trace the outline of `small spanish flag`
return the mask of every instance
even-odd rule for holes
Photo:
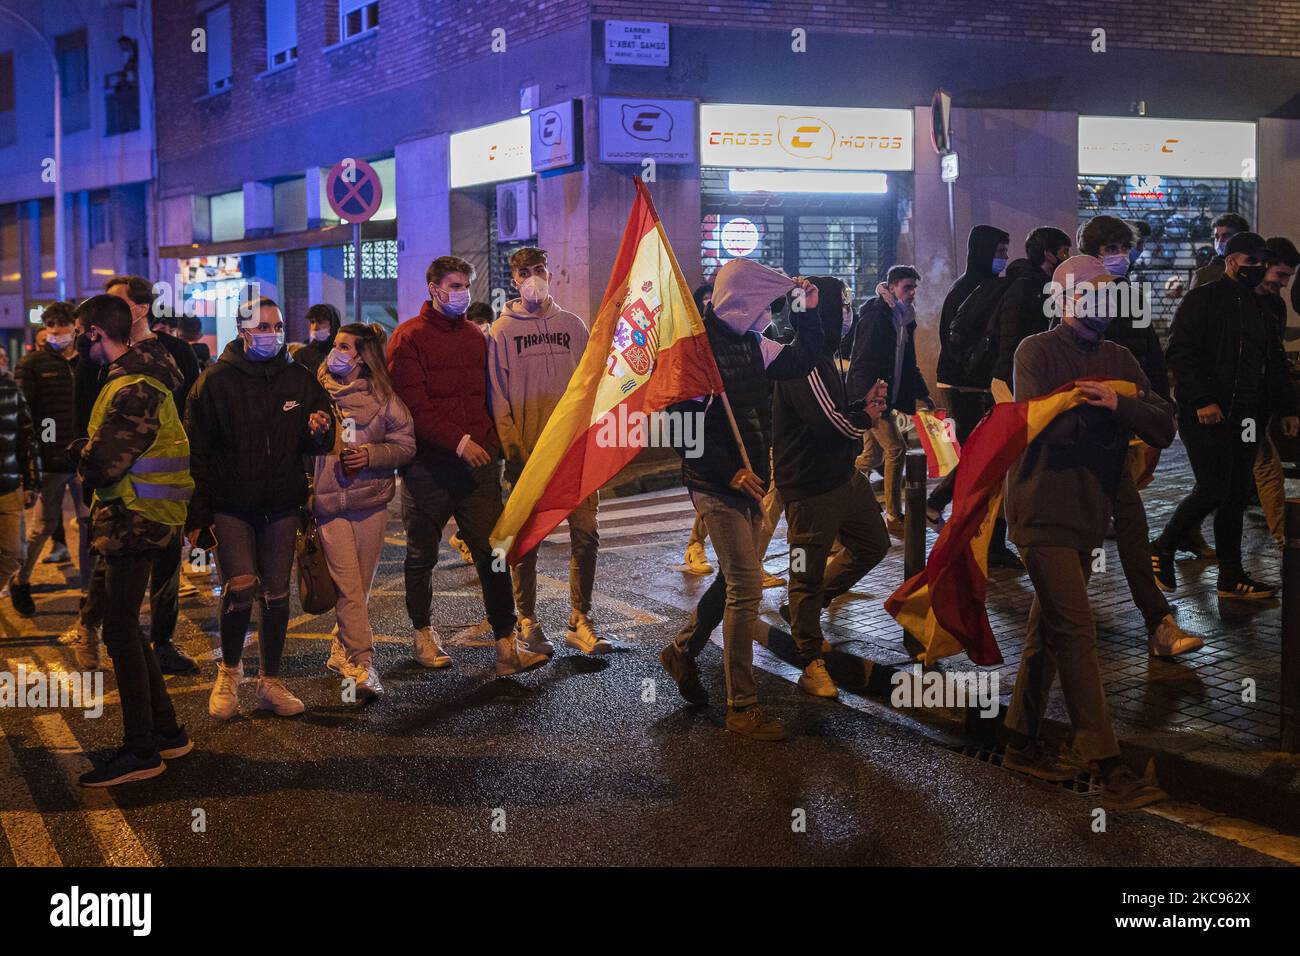
[[[908,580],[885,601],[885,609],[926,648],[922,659],[927,665],[964,651],[977,665],[996,665],[1004,661],[990,627],[986,607],[989,544],[1002,500],[1005,474],[1028,446],[1059,415],[1086,402],[1073,381],[1052,392],[1028,401],[997,404],[974,430],[963,447],[954,490],[952,516],[943,527],[923,570]],[[1112,380],[1107,383],[1121,396],[1135,396],[1138,390],[1132,382]]]
[[[609,283],[580,362],[528,460],[490,537],[493,548],[503,548],[511,566],[525,556],[582,502],[617,473],[641,451],[635,435],[647,436],[648,428],[627,429],[627,423],[681,401],[722,393],[723,385],[701,318],[643,181],[635,177],[635,197]]]

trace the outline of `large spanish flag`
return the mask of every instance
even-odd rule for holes
[[[528,460],[491,535],[492,547],[504,549],[511,565],[528,553],[582,502],[635,458],[649,437],[649,428],[636,426],[642,417],[680,401],[723,392],[722,382],[698,311],[643,181],[635,177],[635,197],[607,288],[580,362]]]
[[[1046,395],[1028,401],[997,404],[971,434],[963,448],[954,491],[952,515],[940,533],[923,570],[907,581],[885,602],[885,609],[926,648],[922,660],[928,665],[964,650],[977,665],[996,665],[1003,660],[989,624],[986,607],[989,544],[1002,500],[1005,475],[1017,458],[1057,416],[1086,402],[1073,381]],[[1107,383],[1120,395],[1133,396],[1138,391],[1132,382],[1113,380]]]

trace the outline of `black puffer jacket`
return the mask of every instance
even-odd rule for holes
[[[8,494],[21,488],[34,491],[39,488],[41,477],[39,458],[27,403],[17,382],[6,372],[0,372],[0,494]]]
[[[309,492],[303,455],[323,453],[333,446],[334,429],[329,396],[306,368],[289,360],[284,349],[266,362],[252,362],[245,356],[242,339],[229,342],[218,361],[203,372],[188,396],[185,424],[191,447],[191,472],[196,484],[186,531],[209,527],[214,513],[265,515],[289,513],[305,504]],[[331,423],[329,431],[316,440],[308,434],[308,419],[313,411],[325,412]]]
[[[23,390],[36,432],[42,470],[48,474],[72,474],[76,469],[76,462],[67,450],[70,443],[78,436],[75,379],[79,358],[75,356],[70,360],[46,347],[42,347],[24,357],[17,367],[16,377]],[[47,419],[53,424],[52,429],[44,425]],[[46,435],[50,438],[49,442],[42,440]]]
[[[853,353],[847,378],[848,396],[851,401],[861,401],[879,378],[889,383],[889,407],[911,416],[918,400],[929,400],[928,387],[917,365],[915,339],[917,325],[914,313],[904,326],[907,336],[902,358],[900,381],[894,381],[895,353],[898,342],[898,331],[894,326],[894,309],[879,296],[866,301],[860,310],[855,333]]]

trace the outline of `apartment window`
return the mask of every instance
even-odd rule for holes
[[[341,40],[346,40],[377,28],[379,24],[379,0],[340,0],[340,32]]]
[[[0,147],[12,145],[16,142],[16,99],[13,55],[12,51],[0,52]]]
[[[96,247],[112,242],[112,231],[111,208],[107,196],[97,196],[92,198],[89,207],[89,246]]]
[[[244,198],[242,190],[210,196],[210,220],[211,224],[210,237],[213,242],[236,240],[244,238]]]
[[[228,4],[214,8],[207,13],[205,19],[208,77],[208,93],[217,93],[230,88],[232,75],[231,40],[231,23],[230,8]]]
[[[89,65],[87,31],[83,29],[57,36],[55,42],[61,88],[62,127],[64,132],[72,132],[89,128]]]
[[[267,64],[269,70],[297,60],[296,20],[296,0],[266,0],[266,26]]]

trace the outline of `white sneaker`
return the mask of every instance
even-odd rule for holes
[[[269,710],[280,716],[292,716],[303,713],[305,709],[304,703],[291,692],[279,677],[259,677],[257,683],[257,708],[265,710]]]
[[[98,629],[85,629],[81,639],[73,646],[74,658],[79,668],[84,671],[95,671],[103,669],[105,653]]]
[[[340,675],[344,675],[344,669],[348,662],[346,650],[337,637],[331,643],[331,650],[325,666],[330,672]]]
[[[555,654],[555,647],[546,637],[540,622],[533,618],[520,617],[518,624],[520,635],[520,639],[527,649],[535,653],[544,654],[548,659]]]
[[[418,663],[427,668],[439,669],[452,665],[452,660],[442,647],[438,636],[430,626],[414,630],[414,647],[413,656]]]
[[[826,670],[824,660],[816,659],[805,668],[798,682],[800,689],[811,695],[826,698],[838,698],[838,691]]]
[[[1159,623],[1154,633],[1149,639],[1149,651],[1152,656],[1171,657],[1200,649],[1204,646],[1204,640],[1199,636],[1185,631],[1179,627],[1171,614],[1166,614]]]
[[[550,660],[546,655],[530,651],[517,637],[520,632],[517,627],[512,635],[495,640],[496,654],[495,671],[498,677],[519,673],[546,663]]]
[[[613,649],[613,645],[609,641],[599,637],[594,631],[587,616],[575,613],[571,618],[565,640],[566,645],[591,655],[601,655],[610,653]]]
[[[355,686],[358,699],[371,699],[384,695],[384,690],[378,672],[372,661],[368,666],[362,666],[345,661],[339,674],[345,679],[351,679],[355,681]]]
[[[234,667],[228,667],[219,661],[217,676],[210,695],[208,708],[210,716],[224,720],[234,717],[238,712],[238,687],[243,675],[242,661]]]
[[[89,629],[79,621],[78,623],[61,634],[57,640],[58,645],[69,646],[76,645],[84,642],[88,639]],[[96,637],[98,636],[96,628]]]
[[[708,559],[702,543],[696,542],[687,546],[684,558],[684,563],[688,572],[693,574],[702,575],[712,574],[713,568]]]

